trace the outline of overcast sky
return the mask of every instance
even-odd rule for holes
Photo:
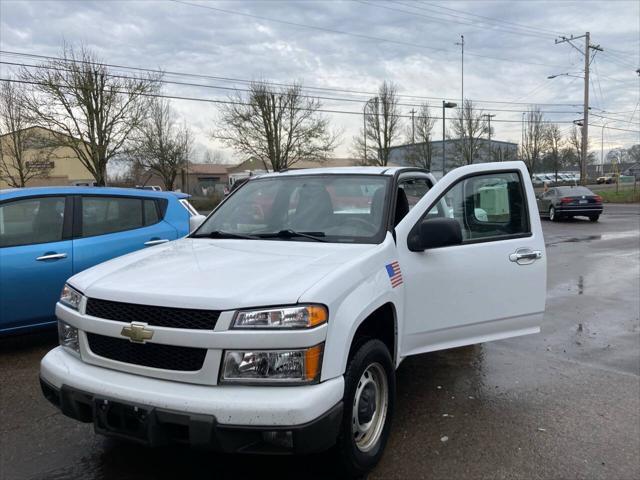
[[[557,35],[581,35],[590,30],[593,42],[604,49],[592,62],[591,124],[613,126],[630,132],[604,129],[604,149],[640,143],[640,78],[635,71],[640,65],[640,1],[392,1],[207,1],[4,1],[0,2],[0,46],[3,51],[45,55],[59,55],[63,41],[92,48],[106,63],[228,78],[232,80],[166,75],[164,79],[223,87],[245,87],[239,80],[263,79],[285,83],[300,81],[306,87],[320,87],[373,93],[384,79],[397,83],[401,95],[432,98],[428,100],[440,115],[442,99],[461,102],[461,73],[460,34],[465,35],[464,94],[486,112],[494,114],[495,139],[519,142],[521,112],[531,104],[540,104],[546,119],[558,121],[563,131],[569,131],[572,120],[581,118],[583,79],[568,76],[546,79],[554,74],[582,75],[583,56],[569,44],[553,44]],[[200,153],[205,148],[221,148],[209,138],[217,120],[216,104],[174,99],[175,108],[193,128]],[[346,156],[363,117],[353,114],[328,114],[335,128],[345,130],[335,155]],[[322,100],[325,109],[359,112],[363,103],[342,100],[364,100],[367,94],[317,90],[308,92],[340,100]],[[165,94],[211,99],[228,97],[229,90],[166,84]],[[600,151],[601,127],[590,127],[591,148]],[[2,61],[33,63],[32,59],[4,54]],[[421,103],[421,98],[402,97],[402,104]],[[0,71],[5,76],[9,67],[2,63]],[[574,43],[583,49],[584,38]],[[413,107],[402,106],[406,115]],[[228,162],[234,158],[226,151]]]

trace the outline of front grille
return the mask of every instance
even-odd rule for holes
[[[129,323],[134,321],[147,323],[149,325],[174,328],[213,330],[220,315],[220,311],[208,310],[190,309],[134,304],[89,298],[86,307],[86,314],[96,317]]]
[[[86,333],[90,349],[95,355],[116,361],[155,368],[179,371],[196,371],[202,369],[207,350],[202,348],[195,348],[151,343],[139,344],[115,337],[105,336],[92,333]]]

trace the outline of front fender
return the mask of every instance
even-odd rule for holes
[[[387,239],[374,250],[365,255],[345,264],[304,293],[299,300],[302,303],[310,302],[323,303],[329,307],[329,321],[324,353],[321,380],[327,380],[341,375],[345,372],[351,343],[358,328],[366,318],[383,305],[391,303],[395,311],[396,335],[396,352],[398,352],[398,344],[402,334],[402,322],[398,321],[402,316],[403,284],[392,289],[386,265],[397,260],[396,246],[392,236],[388,234]],[[399,359],[396,353],[396,366]]]

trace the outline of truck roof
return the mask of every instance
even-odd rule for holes
[[[261,178],[275,176],[314,175],[339,174],[374,174],[389,176],[393,176],[398,172],[404,170],[415,170],[417,168],[397,166],[347,166],[349,167],[314,168],[289,170],[280,172],[276,172],[260,175]],[[428,172],[422,169],[417,170],[422,170],[426,173]]]

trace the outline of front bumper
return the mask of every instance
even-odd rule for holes
[[[44,396],[67,416],[83,422],[93,422],[96,433],[131,441],[154,447],[175,444],[183,444],[231,453],[281,454],[286,453],[304,454],[326,450],[334,444],[341,424],[343,405],[341,401],[320,417],[304,425],[268,427],[228,425],[219,424],[214,416],[184,413],[160,408],[140,406],[96,397],[89,393],[63,385],[59,390],[41,378],[40,382]]]
[[[302,453],[328,448],[335,442],[342,416],[342,399],[345,382],[341,376],[315,385],[290,387],[250,386],[216,386],[198,385],[145,377],[87,364],[59,347],[46,354],[41,363],[41,383],[44,395],[66,415],[84,422],[93,422],[98,433],[125,438],[147,444],[158,445],[175,442],[207,446],[224,451],[262,452],[265,437],[280,441],[285,437],[285,452]],[[105,422],[95,405],[105,400],[123,410],[121,406],[132,406],[116,415],[111,422]],[[130,412],[138,408],[151,418],[145,420],[144,433],[132,428],[137,422],[130,418]],[[267,442],[267,452],[274,442]]]

